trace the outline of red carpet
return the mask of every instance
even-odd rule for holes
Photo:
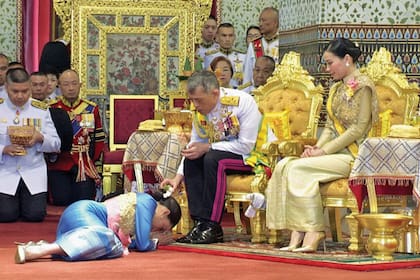
[[[46,259],[21,265],[14,264],[14,258],[15,248],[14,241],[45,240],[50,241],[54,240],[57,221],[61,212],[61,208],[49,207],[47,219],[42,223],[21,223],[0,224],[0,279],[26,280],[31,279],[82,279],[99,280],[124,278],[124,280],[134,280],[141,279],[145,280],[166,279],[176,280],[187,279],[239,279],[243,280],[268,279],[282,279],[295,280],[299,279],[324,280],[336,280],[339,274],[340,280],[384,280],[399,279],[410,280],[419,279],[420,269],[400,269],[385,271],[376,271],[367,273],[323,267],[317,267],[305,265],[297,265],[286,262],[278,262],[264,258],[259,258],[251,254],[238,257],[226,257],[219,253],[214,256],[212,252],[202,253],[184,252],[169,250],[161,250],[145,253],[132,253],[127,257],[111,260],[107,260],[71,263]]]

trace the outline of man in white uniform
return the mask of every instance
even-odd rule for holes
[[[216,40],[219,44],[219,48],[211,52],[207,52],[204,58],[204,69],[209,69],[210,65],[214,58],[221,56],[227,57],[230,61],[233,69],[233,74],[230,85],[235,88],[242,84],[243,76],[243,71],[245,56],[245,54],[233,49],[233,47],[236,37],[234,27],[231,23],[223,23],[219,25],[216,34]]]
[[[9,62],[9,60],[7,56],[1,53],[0,54],[0,98],[6,99],[7,97],[7,93],[5,89],[6,71],[7,73]]]
[[[201,63],[201,67],[204,68],[204,58],[207,52],[211,52],[219,47],[219,45],[215,42],[215,38],[217,27],[217,22],[215,18],[216,17],[210,16],[204,24],[202,30],[202,42],[197,46],[195,55],[197,60]]]
[[[50,115],[48,107],[45,103],[30,98],[31,92],[30,77],[24,69],[15,69],[7,71],[6,82],[7,99],[0,99],[0,176],[1,180],[0,187],[0,222],[12,222],[20,219],[31,222],[38,222],[43,220],[46,214],[47,190],[47,167],[44,158],[44,152],[58,152],[60,148],[60,141]],[[21,126],[28,125],[34,127],[32,139],[25,145],[11,143],[8,131],[8,126]],[[23,151],[27,154],[22,155]]]
[[[190,214],[195,223],[194,228],[185,236],[177,240],[178,242],[196,244],[205,244],[223,241],[223,233],[220,223],[224,209],[225,185],[219,181],[218,170],[219,164],[224,160],[242,160],[247,157],[253,149],[256,142],[261,116],[254,98],[248,94],[234,89],[220,88],[215,74],[209,71],[200,71],[194,73],[188,80],[187,90],[189,98],[196,108],[190,142],[182,152],[183,158],[175,178],[163,180],[162,185],[169,184],[176,189],[183,180],[185,180]]]
[[[279,22],[279,14],[278,10],[272,7],[269,7],[262,10],[259,19],[259,24],[261,32],[263,36],[249,44],[248,49],[246,56],[244,68],[244,84],[251,82],[252,84],[252,72],[255,64],[256,58],[265,55],[269,56],[273,58],[276,64],[280,63],[279,62],[279,38],[278,34]]]

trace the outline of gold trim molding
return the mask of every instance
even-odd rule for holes
[[[153,45],[159,53],[153,58],[157,65],[153,66],[154,81],[156,92],[148,92],[147,88],[142,92],[119,92],[115,94],[157,94],[166,100],[169,95],[183,94],[183,90],[176,77],[181,74],[186,60],[194,61],[194,54],[195,44],[200,42],[203,23],[207,20],[212,4],[212,0],[159,0],[155,1],[127,0],[54,0],[54,9],[62,22],[65,40],[71,42],[72,52],[72,67],[79,72],[82,83],[81,92],[85,95],[100,95],[113,94],[109,87],[110,63],[110,40],[126,42],[135,40],[141,42],[148,39],[157,43]],[[143,82],[148,81],[147,78],[132,71],[152,66],[141,61],[132,64],[131,77],[138,77]],[[111,46],[123,50],[123,46],[115,44]],[[141,48],[148,50],[145,42]],[[134,24],[126,23],[133,20]],[[141,51],[134,49],[137,54]],[[93,70],[92,65],[96,65]],[[170,81],[175,81],[171,85]]]

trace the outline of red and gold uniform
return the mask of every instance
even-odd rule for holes
[[[98,160],[103,152],[105,135],[103,129],[98,106],[93,102],[84,99],[78,98],[75,102],[71,103],[61,96],[50,104],[52,108],[60,108],[66,111],[69,115],[72,124],[73,132],[72,151],[62,151],[59,155],[57,161],[49,164],[49,171],[54,171],[77,172],[73,183],[82,183],[85,181],[92,181],[96,182],[100,179],[95,167],[94,162]],[[53,185],[57,185],[61,182],[49,182]],[[79,197],[80,200],[85,197]],[[58,203],[61,204],[68,204],[66,203]],[[71,200],[78,200],[77,198]]]

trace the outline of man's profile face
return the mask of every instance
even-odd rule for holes
[[[234,28],[230,27],[220,27],[217,32],[216,36],[216,40],[222,48],[227,49],[231,49],[233,46],[235,39],[235,37]]]
[[[29,99],[31,95],[31,88],[30,81],[26,81],[28,82],[16,83],[12,82],[10,83],[6,83],[6,92],[7,90],[9,100],[16,106],[19,107],[24,106]]]
[[[6,80],[6,73],[8,69],[8,63],[9,63],[7,58],[2,56],[0,56],[0,86],[4,85]]]
[[[253,73],[254,87],[258,87],[265,84],[266,83],[268,78],[271,76],[274,69],[267,59],[262,58],[258,58],[255,63],[254,70],[253,68]]]
[[[60,75],[59,80],[59,86],[61,90],[62,96],[70,102],[72,102],[76,101],[79,95],[81,83],[80,83],[78,75],[74,71],[68,70],[66,70]]]
[[[204,24],[202,30],[202,39],[206,42],[211,42],[214,40],[216,33],[217,28],[217,24],[215,20],[213,19],[208,19]]]
[[[204,115],[205,115],[211,112],[215,107],[217,103],[219,94],[219,89],[214,89],[207,93],[204,90],[202,86],[195,88],[194,92],[190,93],[189,94],[189,100],[193,103],[196,110],[200,113]]]
[[[266,10],[261,13],[261,14],[259,18],[259,25],[261,33],[265,35],[267,34],[271,34],[276,33],[278,28],[277,24],[276,13],[270,10]]]
[[[32,98],[42,101],[46,99],[48,94],[48,80],[46,75],[34,75],[30,77],[31,84]]]

